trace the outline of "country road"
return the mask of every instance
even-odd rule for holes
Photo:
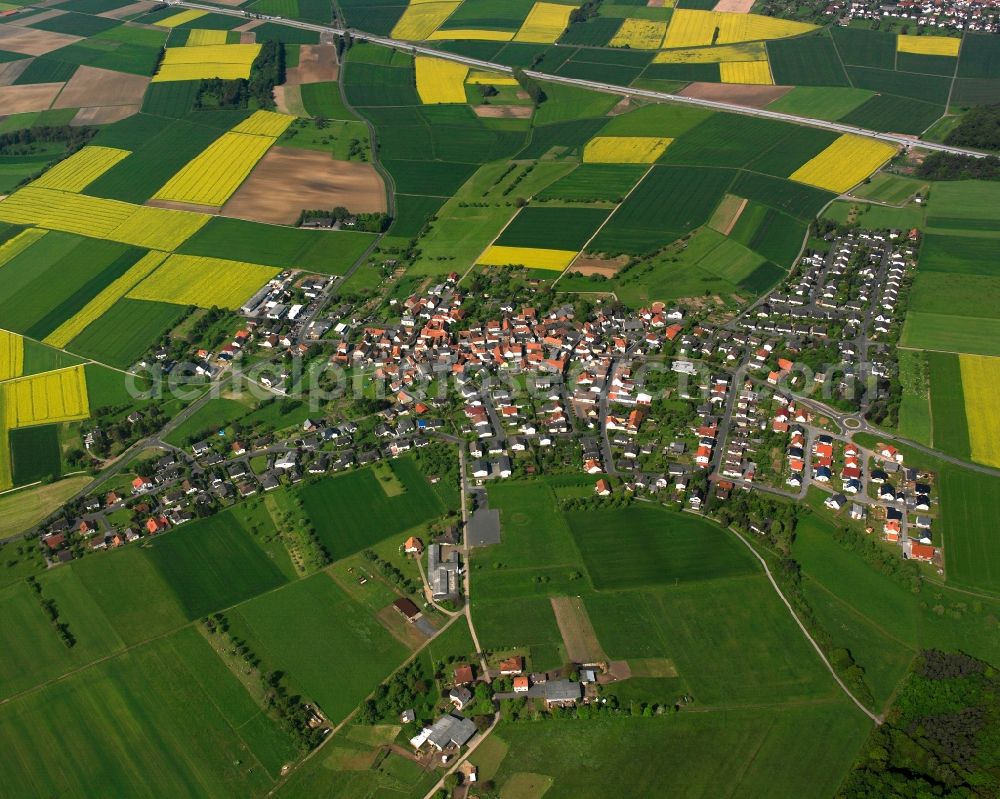
[[[951,146],[935,142],[921,140],[911,136],[876,131],[845,124],[723,102],[562,76],[525,69],[525,74],[536,79],[631,97],[636,97],[658,102],[673,102],[726,112],[804,125],[840,133],[849,133],[879,140],[905,147],[918,146],[923,149],[979,158],[985,157],[989,154],[973,149]],[[278,24],[321,33],[339,35],[349,34],[353,39],[457,62],[478,69],[512,74],[513,69],[506,65],[443,51],[417,43],[380,36],[349,28],[341,28],[288,19],[278,16],[260,15],[261,19]],[[182,0],[166,0],[169,5],[246,18],[244,11]]]

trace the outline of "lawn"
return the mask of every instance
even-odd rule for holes
[[[411,458],[405,458],[391,462],[392,469],[407,489],[404,494],[392,497],[387,496],[370,468],[306,484],[298,489],[303,500],[306,512],[316,529],[316,533],[335,560],[352,554],[393,535],[397,535],[443,513],[446,508]]]
[[[623,509],[567,513],[566,518],[582,555],[594,587],[600,590],[609,590],[686,582],[750,574],[757,570],[751,556],[733,536],[718,526],[696,517],[645,506],[634,505]]]
[[[617,718],[586,721],[554,720],[538,724],[504,723],[494,735],[509,747],[494,779],[505,797],[504,788],[517,774],[549,775],[554,784],[545,794],[546,799],[615,795],[626,784],[630,796],[736,797],[766,796],[776,799],[832,795],[871,728],[863,716],[842,700],[810,706],[731,711],[723,713],[684,713],[656,718]]]
[[[84,797],[116,792],[124,795],[262,797],[273,784],[262,764],[288,748],[288,739],[271,720],[260,718],[259,708],[192,628],[140,647],[13,700],[0,708],[0,740],[5,750],[5,774],[0,796],[58,795],[65,797]],[[38,753],[58,748],[66,752],[71,767],[56,769]]]
[[[286,674],[294,687],[316,702],[333,722],[341,720],[382,680],[406,659],[408,652],[374,617],[368,609],[350,599],[328,574],[322,572],[244,604],[229,614],[236,632],[245,638],[269,670],[280,670]]]
[[[182,447],[213,435],[238,420],[249,414],[252,410],[246,402],[225,398],[217,397],[211,399],[175,428],[166,437],[167,442]]]

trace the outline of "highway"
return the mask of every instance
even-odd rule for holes
[[[848,133],[875,139],[903,147],[918,146],[922,149],[979,158],[989,154],[978,150],[921,140],[911,136],[876,131],[845,124],[723,102],[567,77],[525,69],[525,74],[535,79],[658,102],[671,102],[760,118],[776,120],[823,129],[838,133]],[[349,33],[353,39],[461,63],[477,69],[511,74],[514,70],[506,65],[447,52],[412,42],[394,39],[348,28],[340,28],[261,14],[261,20],[301,29],[342,36]],[[250,19],[242,10],[180,0],[166,0],[169,5]]]

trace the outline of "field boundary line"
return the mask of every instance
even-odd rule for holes
[[[783,593],[774,578],[766,561],[746,539],[731,527],[726,527],[743,545],[747,547],[761,565],[768,580],[798,626],[803,634],[812,646],[836,682],[849,699],[868,717],[877,725],[881,726],[884,722],[884,718],[873,713],[852,693],[835,670],[826,655],[795,612],[792,606]]]

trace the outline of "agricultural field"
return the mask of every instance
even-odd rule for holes
[[[4,381],[21,376],[23,372],[24,360],[24,346],[23,339],[20,335],[0,330],[0,381]]]
[[[388,498],[371,469],[364,469],[312,483],[298,489],[307,513],[315,527],[317,535],[336,560],[345,557],[386,538],[403,532],[435,518],[445,512],[445,507],[411,459],[392,461],[392,469],[406,488],[405,493]],[[360,503],[367,509],[363,518],[353,511]]]
[[[418,55],[415,59],[416,81],[417,90],[423,104],[446,103],[466,103],[465,80],[469,70],[465,65],[446,60]]]
[[[87,146],[47,171],[44,175],[33,182],[34,187],[53,189],[70,192],[80,192],[95,180],[122,160],[130,155],[129,151],[112,148],[96,146]]]
[[[676,585],[678,581],[696,581],[750,574],[755,568],[749,553],[725,531],[718,527],[700,520],[651,508],[636,507],[622,510],[567,514],[567,520],[595,588],[601,590],[608,590],[669,584]]]
[[[187,312],[187,307],[168,303],[159,303],[123,298],[119,299],[97,318],[91,322],[68,342],[67,348],[80,355],[120,369],[127,369],[149,350],[152,344],[179,322]],[[130,331],[129,337],[119,335],[122,330]]]
[[[584,148],[583,159],[584,163],[605,164],[652,164],[661,157],[673,140],[665,137],[629,137],[599,136],[590,140]]]
[[[218,45],[171,47],[166,48],[163,58],[156,73],[152,78],[153,82],[174,82],[216,78],[224,80],[245,79],[249,78],[251,65],[260,51],[260,44],[222,44]]]
[[[208,308],[215,306],[236,309],[279,272],[276,268],[251,263],[214,258],[176,254],[169,256],[150,274],[135,285],[127,294],[127,298],[157,302],[167,302],[180,305],[192,305]]]
[[[293,117],[260,111],[220,137],[179,171],[153,195],[154,199],[196,205],[219,207],[224,204],[248,176],[258,162],[292,121]]]
[[[283,671],[294,687],[315,702],[333,722],[341,721],[383,679],[407,658],[409,651],[378,622],[368,608],[353,600],[328,573],[322,572],[241,605],[230,614],[233,626],[270,668]],[[359,662],[359,652],[365,655]]]
[[[515,790],[512,796],[541,796],[560,799],[596,792],[607,794],[617,791],[623,772],[629,774],[629,791],[652,796],[667,786],[685,796],[749,796],[766,794],[777,799],[796,797],[812,793],[833,794],[868,731],[862,716],[843,702],[837,701],[810,707],[728,711],[724,713],[682,713],[675,717],[592,720],[581,725],[569,720],[555,720],[550,724],[505,723],[487,742],[498,751],[498,761],[480,756],[488,765],[480,770],[480,779],[490,778],[504,791]],[[757,742],[751,756],[744,744],[748,739]],[[585,770],[576,766],[584,757],[590,765]],[[801,767],[785,768],[789,758]]]
[[[873,173],[896,153],[895,146],[848,134],[844,134],[821,153],[801,166],[788,177],[792,180],[840,193],[859,183]]]
[[[799,35],[815,29],[813,25],[752,14],[744,14],[687,9],[677,9],[672,16],[663,47],[668,49],[705,46],[718,44],[722,45],[768,39],[776,39]]]
[[[974,461],[1000,468],[1000,416],[996,412],[992,398],[994,388],[1000,379],[1000,358],[971,355],[959,355],[962,390],[965,404],[965,415],[968,425],[968,437],[971,448],[971,456]]]
[[[18,379],[2,384],[4,420],[8,429],[83,419],[89,417],[89,407],[85,372],[82,365],[61,370]]]

